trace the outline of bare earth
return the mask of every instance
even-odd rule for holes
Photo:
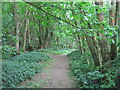
[[[43,70],[43,72],[36,75],[35,76],[33,79],[34,80],[30,80],[34,83],[37,82],[41,82],[41,87],[46,88],[71,88],[75,87],[72,85],[74,85],[74,81],[70,75],[68,75],[69,70],[68,67],[69,69],[69,64],[68,57],[65,55],[52,55],[52,56],[54,60],[52,63],[52,65],[50,65]],[[21,85],[24,84],[23,82]]]

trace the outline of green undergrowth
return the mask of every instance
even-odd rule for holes
[[[76,49],[40,49],[36,51],[40,52],[44,52],[57,55],[63,54],[67,54],[75,50]]]
[[[81,56],[80,51],[74,51],[68,54],[68,55],[70,59],[70,70],[72,71],[75,78],[75,80],[79,83],[76,86],[76,87],[81,88],[112,88],[117,87],[117,84],[120,80],[116,79],[117,75],[120,76],[120,74],[117,72],[120,72],[120,55],[117,56],[119,57],[115,60],[111,62],[111,67],[107,68],[103,68],[105,69],[102,71],[106,71],[104,73],[100,71],[100,68],[102,67],[95,67],[94,62],[93,64],[92,56],[88,53],[84,54],[86,55],[82,55]],[[87,55],[87,59],[86,57]]]
[[[17,88],[43,88],[43,84],[44,85],[49,83],[46,81],[41,80],[36,82],[34,81],[28,81],[25,83],[23,83],[25,84]]]
[[[48,57],[45,53],[41,52],[29,52],[19,55],[16,56],[10,59],[7,60],[11,61],[15,61],[26,62],[35,62],[44,61],[49,59],[49,55]]]
[[[32,79],[32,78],[35,74],[39,72],[39,73],[42,72],[44,66],[44,62],[48,62],[51,58],[49,56],[42,52],[28,52],[23,54],[22,54],[3,61],[2,64],[2,84],[3,86],[1,87],[5,88],[7,87],[14,88],[19,84],[21,83],[19,82],[25,81],[27,79]]]
[[[20,54],[23,52],[18,51],[17,52],[15,47],[12,47],[8,45],[4,45],[2,48],[2,57],[3,59],[7,59]]]
[[[26,80],[26,82],[24,82],[24,84],[18,86],[18,88],[43,88],[44,85],[48,84],[48,82],[43,80],[37,81],[33,79],[35,78],[30,79],[32,80]],[[44,66],[43,71],[44,73],[45,71],[48,75],[50,72],[51,71],[47,71],[45,70],[46,68],[51,66],[53,64],[51,63],[55,61],[52,59],[49,60],[47,60],[47,61],[43,63],[43,68]],[[39,74],[39,73],[38,72],[38,74]]]

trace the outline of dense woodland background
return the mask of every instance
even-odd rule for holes
[[[56,51],[62,49],[68,50],[70,49],[74,49],[78,50],[70,54],[67,55],[71,57],[71,66],[70,64],[71,69],[74,73],[78,82],[79,87],[88,88],[111,88],[120,86],[120,53],[120,2],[119,0],[116,2],[109,1],[99,2],[43,2],[7,2],[2,3],[2,44],[3,44],[2,48],[3,64],[5,61],[3,68],[7,67],[6,60],[11,59],[10,58],[22,55],[26,52],[35,51],[44,51],[48,52]],[[9,82],[3,86],[14,87]],[[5,78],[3,78],[3,83],[7,81],[4,79],[8,77],[5,75],[9,73],[4,72]],[[38,57],[37,55],[33,58]],[[6,68],[2,71],[7,70]],[[19,82],[15,84],[16,86]],[[13,62],[8,62],[11,63]]]

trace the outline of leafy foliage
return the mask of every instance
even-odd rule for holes
[[[58,55],[63,54],[67,54],[73,51],[75,49],[54,49],[50,48],[52,49],[40,49],[36,51],[51,53],[52,54]]]
[[[80,55],[79,51],[75,51],[67,55],[71,58],[71,60],[70,65],[71,69],[73,72],[75,76],[75,80],[78,81],[79,84],[78,87],[83,88],[110,88],[115,87],[115,83],[116,84],[115,80],[116,74],[117,76],[120,69],[119,67],[120,63],[120,62],[118,63],[116,63],[116,61],[113,62],[112,67],[104,69],[105,71],[105,73],[102,72],[102,70],[98,69],[100,67],[95,67],[94,64],[90,63],[90,64],[87,63],[84,56],[82,55]],[[118,58],[117,61],[119,61]],[[116,66],[116,67],[114,66],[115,64]],[[119,56],[118,57],[119,59]]]
[[[116,58],[117,54],[120,49],[119,45],[120,37],[120,33],[118,29],[120,29],[120,19],[118,15],[120,15],[119,11],[120,5],[118,5],[120,2],[109,2],[101,3],[93,0],[92,2],[37,2],[39,3],[33,2],[17,2],[19,3],[11,2],[3,3],[2,10],[2,28],[3,26],[2,35],[2,40],[3,44],[2,51],[3,59],[9,59],[5,61],[3,65],[7,65],[7,62],[12,64],[12,61],[16,65],[15,67],[19,66],[19,62],[23,64],[30,63],[29,66],[32,63],[36,63],[40,61],[44,61],[50,58],[44,54],[39,52],[47,52],[54,54],[67,54],[73,50],[62,50],[63,48],[68,49],[75,48],[75,49],[79,48],[81,51],[75,51],[67,55],[72,59],[70,64],[71,68],[75,74],[77,81],[81,83],[81,87],[87,88],[92,87],[96,88],[103,87],[101,88],[108,87],[115,87],[115,77],[119,77],[120,74],[118,74],[119,70],[119,59],[120,61],[119,55],[116,60],[111,62],[110,59],[114,60]],[[37,50],[38,52],[34,52],[26,53],[18,56],[17,55],[22,53],[18,51],[30,51]],[[104,67],[105,65],[111,63],[111,68]],[[102,72],[101,67],[96,67],[100,65],[104,65],[103,67],[104,73]],[[9,58],[14,55],[15,57]],[[49,48],[55,48],[53,49],[47,49]],[[62,49],[58,51],[57,49]],[[97,66],[94,66],[94,62],[95,64]],[[12,46],[17,46],[15,47]],[[118,51],[117,50],[118,47]]]
[[[3,58],[5,58],[6,59],[11,57],[12,56],[17,56],[15,55],[22,53],[18,51],[16,51],[16,49],[17,48],[6,45],[4,45],[2,48],[2,52]]]
[[[26,62],[36,62],[48,60],[50,57],[45,54],[46,53],[38,52],[29,52],[22,54],[14,57],[8,60],[13,61]]]
[[[2,79],[4,88],[5,87],[14,87],[22,81],[26,80],[27,79],[31,79],[35,74],[37,72],[42,70],[42,68],[41,64],[36,63],[35,61],[34,63],[30,62],[32,63],[20,62],[6,61],[4,62],[3,63],[3,75],[2,73],[3,78]]]
[[[41,61],[50,59],[51,58],[43,53],[39,52],[30,52],[28,53],[27,53],[13,57],[13,58],[5,60],[2,63],[2,70],[3,68],[2,77],[2,81],[3,87],[10,87],[14,88],[15,87],[21,82],[27,79],[31,79],[35,74],[36,73],[41,72],[43,67],[42,63],[38,63],[38,61]]]

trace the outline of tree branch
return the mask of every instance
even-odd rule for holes
[[[81,27],[78,27],[70,22],[63,19],[54,15],[53,15],[50,13],[44,10],[40,7],[30,2],[28,2],[24,0],[25,2],[35,7],[40,10],[53,17],[57,19],[65,22],[69,24],[73,27],[81,29],[79,28]]]
[[[70,9],[58,7],[53,5],[45,5],[43,6],[42,7],[48,6],[51,7],[58,9],[67,10],[73,10],[75,9]]]

